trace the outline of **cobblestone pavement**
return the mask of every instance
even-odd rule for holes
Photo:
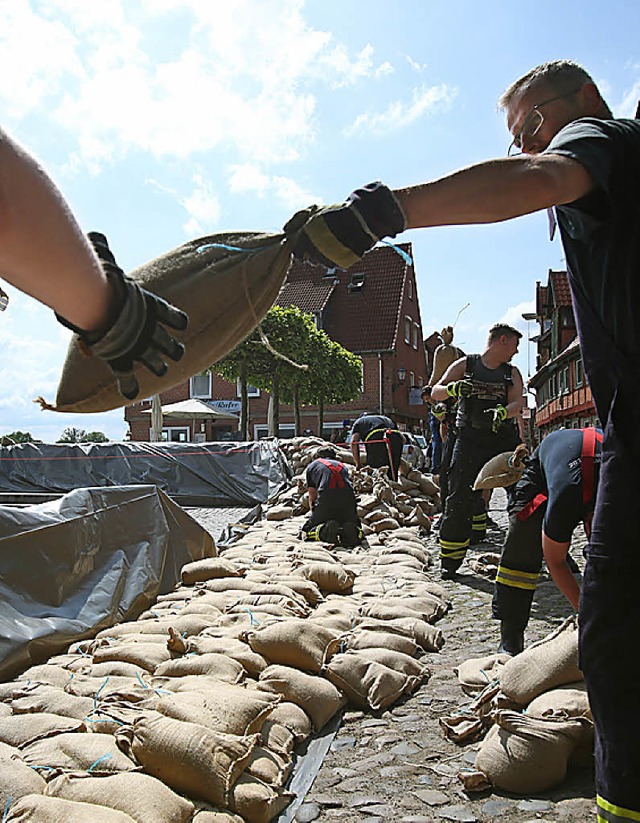
[[[314,782],[295,818],[299,822],[315,820],[321,821],[338,820],[352,823],[438,823],[442,821],[522,823],[537,821],[574,821],[581,823],[595,818],[593,773],[591,768],[572,769],[561,786],[550,792],[525,797],[496,792],[467,795],[457,777],[460,768],[472,767],[479,742],[461,746],[445,739],[438,720],[469,701],[459,686],[453,668],[466,659],[496,652],[499,641],[498,623],[491,618],[492,582],[474,572],[465,564],[457,581],[443,583],[453,603],[450,612],[437,624],[445,636],[445,645],[438,654],[428,654],[424,660],[433,674],[413,696],[380,715],[355,711],[348,711]],[[571,614],[571,608],[544,572],[539,583],[526,636],[527,644],[546,636]],[[476,552],[499,551],[507,524],[506,497],[501,489],[494,493],[489,514],[497,525],[490,529],[487,542],[478,547]],[[208,529],[230,510],[192,510],[192,514]],[[572,554],[582,569],[584,536],[581,528],[574,539]],[[438,580],[438,553],[435,535],[425,541],[433,557],[434,579]]]

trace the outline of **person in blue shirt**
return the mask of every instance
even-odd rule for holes
[[[507,156],[477,163],[435,180],[394,190],[377,181],[355,190],[342,205],[311,209],[296,254],[348,269],[383,237],[393,237],[407,229],[462,224],[493,223],[554,207],[566,258],[583,362],[604,434],[602,464],[580,601],[579,620],[580,665],[586,681],[596,734],[596,778],[598,819],[610,821],[640,820],[640,795],[636,786],[640,767],[640,723],[629,679],[637,669],[635,639],[640,633],[640,601],[637,590],[640,556],[635,518],[630,516],[637,504],[637,468],[640,457],[640,276],[640,121],[615,118],[592,77],[583,67],[569,60],[556,60],[538,65],[512,83],[499,99],[511,138]]]

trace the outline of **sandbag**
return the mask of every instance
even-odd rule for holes
[[[105,777],[93,777],[89,775],[60,775],[47,784],[44,795],[84,803],[90,803],[111,808],[126,813],[138,823],[188,823],[194,812],[194,805],[188,800],[178,795],[154,777],[139,772],[129,772]]]
[[[239,683],[245,677],[245,671],[241,663],[234,659],[223,654],[215,653],[208,653],[204,654],[192,654],[162,663],[155,670],[155,677],[181,677],[187,675],[206,675],[230,683]]]
[[[42,738],[51,737],[57,734],[72,732],[82,732],[86,730],[85,722],[79,720],[44,712],[30,714],[14,715],[4,718],[0,726],[0,741],[8,745],[20,748],[36,741]]]
[[[121,642],[98,647],[93,653],[93,662],[98,663],[109,661],[119,661],[133,663],[152,673],[163,663],[172,660],[173,656],[164,643],[152,642]]]
[[[337,688],[341,689],[356,706],[376,711],[384,709],[391,705],[404,694],[409,692],[419,684],[419,678],[410,677],[365,657],[363,652],[349,651],[334,657],[322,672]]]
[[[578,667],[578,631],[576,617],[570,617],[556,631],[526,649],[520,654],[507,661],[500,673],[500,683],[502,692],[518,704],[525,706],[540,694],[558,686],[583,680],[582,674]]]
[[[4,810],[10,797],[13,803],[23,796],[33,794],[39,794],[43,792],[46,784],[42,776],[36,772],[23,760],[19,751],[15,748],[4,743],[0,743],[0,807]]]
[[[29,684],[15,691],[15,696],[11,703],[13,714],[22,714],[38,712],[45,712],[79,720],[83,720],[94,711],[94,701],[90,698],[73,696],[55,687],[42,684]]]
[[[263,725],[260,733],[263,744],[270,750],[285,755],[291,755],[296,744],[296,738],[290,729],[280,723],[275,722],[268,719]]]
[[[305,619],[292,619],[276,623],[246,634],[247,641],[253,650],[271,663],[289,666],[313,673],[319,673],[332,644],[335,645],[338,633],[326,628],[318,622]]]
[[[181,572],[181,579],[183,584],[190,585],[208,580],[229,577],[243,577],[244,570],[229,561],[218,557],[200,559],[183,565]]]
[[[273,787],[283,787],[293,767],[293,761],[291,757],[283,754],[274,752],[262,746],[258,746],[253,751],[250,759],[245,768],[244,774],[254,777]]]
[[[360,650],[374,648],[384,648],[404,653],[412,657],[416,657],[420,650],[418,644],[410,638],[396,633],[380,631],[363,630],[359,628],[354,633],[344,635],[344,649]]]
[[[492,458],[482,467],[475,480],[473,488],[477,490],[490,489],[509,486],[517,482],[523,475],[527,453],[527,447],[523,444],[519,444],[514,451],[501,453]]]
[[[258,689],[282,695],[285,700],[297,704],[310,718],[315,731],[321,730],[328,721],[347,703],[339,690],[325,678],[305,673],[291,667],[279,665],[272,665],[259,675]]]
[[[198,654],[216,653],[225,655],[241,664],[250,675],[257,675],[266,668],[268,664],[265,658],[256,652],[244,641],[231,638],[215,637],[204,635],[190,638],[186,641],[186,653],[194,652]]]
[[[438,652],[444,644],[444,638],[441,630],[419,618],[413,617],[399,617],[386,620],[378,620],[371,618],[364,619],[357,626],[363,630],[372,631],[394,632],[410,638],[425,651]]]
[[[285,239],[284,235],[234,232],[196,238],[135,269],[129,275],[142,285],[189,314],[189,325],[186,332],[176,334],[187,350],[179,362],[168,360],[167,373],[159,377],[138,364],[135,371],[142,398],[161,393],[210,367],[248,336],[272,305],[285,279],[296,234]],[[128,401],[119,394],[114,376],[106,364],[97,358],[87,358],[79,347],[78,338],[74,336],[70,344],[57,391],[55,407],[45,406],[61,412],[100,412],[125,406]],[[213,244],[244,249],[237,252]]]
[[[11,805],[8,815],[4,820],[8,823],[22,823],[26,821],[53,823],[87,823],[91,821],[97,823],[137,823],[132,817],[125,813],[94,804],[76,802],[59,798],[34,794],[24,796]]]
[[[241,737],[216,733],[198,724],[158,716],[151,718],[143,717],[136,719],[132,725],[121,729],[115,734],[118,745],[131,754],[147,773],[161,780],[171,788],[190,797],[200,798],[219,806],[228,807],[230,790],[240,775],[258,741],[258,735]]]
[[[291,730],[297,743],[302,742],[310,736],[313,730],[310,718],[302,708],[291,702],[283,701],[276,705],[269,716],[269,721],[281,724]]]
[[[533,717],[544,718],[548,717],[559,718],[584,717],[592,721],[592,717],[585,682],[579,682],[557,687],[541,694],[529,703],[524,713]]]
[[[342,593],[350,591],[352,589],[355,577],[354,573],[342,565],[335,563],[318,561],[301,565],[297,570],[302,576],[315,583],[322,592],[331,592]]]
[[[62,733],[49,738],[42,739],[30,744],[22,749],[23,760],[33,767],[47,772],[52,768],[68,771],[86,771],[90,768],[93,775],[111,774],[135,769],[135,765],[130,758],[118,749],[112,735],[99,733],[88,734],[76,733]]]
[[[462,351],[457,347],[452,344],[454,334],[452,326],[447,326],[440,331],[443,343],[436,347],[433,358],[433,365],[431,374],[428,383],[429,386],[434,386],[442,377],[450,365],[462,356]]]
[[[259,732],[263,724],[279,701],[279,696],[222,683],[210,692],[180,692],[161,697],[155,706],[155,710],[168,717],[194,723],[198,723],[214,731],[242,736]]]
[[[480,692],[489,684],[501,677],[501,673],[506,663],[512,659],[507,653],[497,653],[477,658],[468,659],[454,669],[461,687],[466,694],[474,696]]]
[[[492,727],[479,748],[475,762],[476,768],[485,774],[494,786],[500,789],[520,794],[528,794],[547,790],[561,783],[565,778],[569,756],[583,733],[583,724],[590,722],[583,719],[560,720],[535,718],[516,712],[504,710],[496,713],[496,724]]]
[[[295,795],[281,789],[275,789],[256,778],[249,775],[242,775],[232,788],[230,807],[235,811],[248,823],[268,823],[282,811],[291,801]]]

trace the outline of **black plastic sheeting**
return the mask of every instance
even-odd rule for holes
[[[94,488],[80,489],[52,502],[21,508],[0,506],[0,680],[9,679],[32,664],[44,661],[78,639],[92,636],[99,630],[125,620],[134,619],[154,602],[158,594],[170,592],[180,579],[180,570],[186,562],[217,554],[213,539],[194,519],[154,486],[131,486],[110,489]]]
[[[0,492],[18,494],[45,492],[63,493],[79,488],[133,485],[156,485],[178,503],[188,506],[252,506],[266,501],[275,495],[287,481],[287,464],[276,440],[264,440],[256,442],[163,443],[49,444],[22,444],[0,448]]]

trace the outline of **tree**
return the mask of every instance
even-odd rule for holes
[[[23,443],[30,443],[34,442],[34,439],[30,433],[17,430],[16,431],[3,435],[0,439],[2,441],[2,445],[7,445]]]
[[[73,427],[68,427],[63,432],[61,436],[57,441],[59,443],[72,443],[101,442],[108,442],[109,438],[103,433],[99,431],[86,432],[85,430]]]

